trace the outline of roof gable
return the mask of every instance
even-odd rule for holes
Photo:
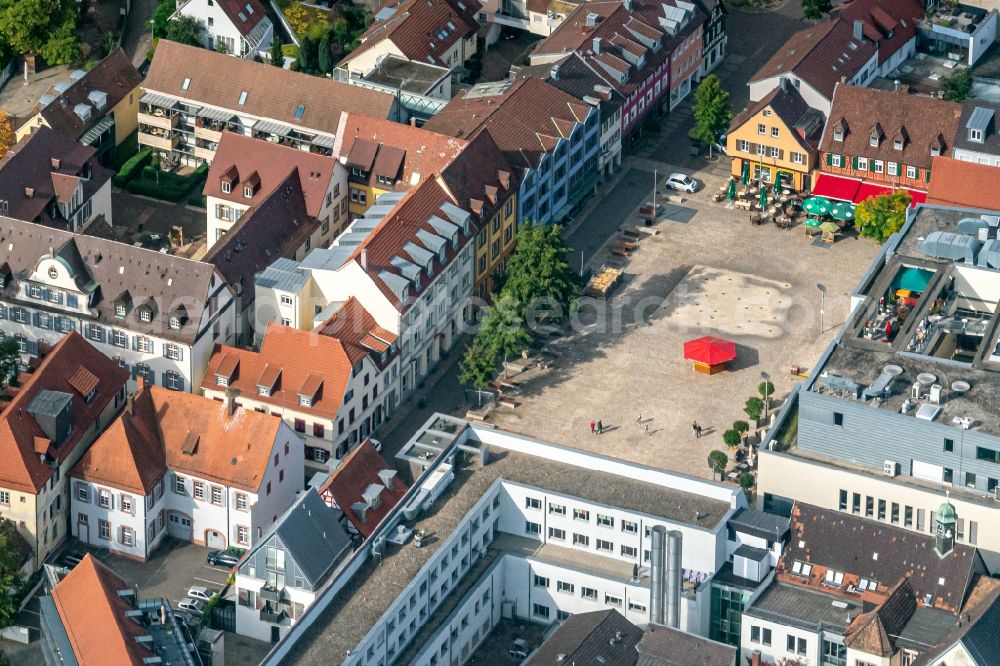
[[[366,537],[373,533],[380,522],[405,495],[408,487],[388,465],[369,440],[365,440],[344,458],[319,490],[320,495],[328,502],[339,508],[358,532]],[[373,492],[373,485],[378,491]]]

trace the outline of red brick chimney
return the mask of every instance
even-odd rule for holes
[[[761,666],[762,663],[761,658],[761,654],[760,650],[754,650],[752,654],[750,662],[751,666]]]

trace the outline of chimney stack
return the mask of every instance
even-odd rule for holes
[[[864,22],[861,20],[855,20],[853,24],[853,35],[854,39],[860,42],[864,42]]]
[[[650,603],[649,608],[650,614],[649,619],[651,623],[663,625],[665,620],[664,598],[665,554],[666,529],[662,526],[658,525],[653,527],[651,531],[650,586]]]
[[[754,650],[752,654],[750,662],[751,666],[761,666],[761,650]]]
[[[235,413],[238,407],[236,399],[240,394],[240,390],[233,388],[229,388],[226,392],[226,411],[228,417],[232,417]]]
[[[680,599],[682,570],[682,533],[678,530],[672,530],[667,535],[666,594],[666,625],[672,628],[679,629],[680,611]]]
[[[601,54],[601,37],[595,37],[592,41],[592,49],[595,54]]]
[[[551,70],[551,79],[554,80],[558,80],[558,75],[559,65],[557,64],[553,64]]]

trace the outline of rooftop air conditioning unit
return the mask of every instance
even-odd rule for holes
[[[898,473],[897,462],[890,460],[885,460],[883,468],[883,475],[891,477],[896,477]]]

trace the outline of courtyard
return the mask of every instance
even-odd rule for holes
[[[747,214],[710,201],[710,195],[727,179],[728,165],[721,160],[692,175],[705,183],[698,193],[668,205],[652,229],[656,235],[640,233],[637,250],[627,259],[620,284],[606,300],[585,298],[570,334],[549,340],[524,370],[508,378],[519,386],[513,396],[517,407],[496,407],[486,419],[499,427],[560,443],[706,478],[712,476],[706,458],[712,449],[726,450],[721,435],[736,420],[747,420],[742,403],[755,394],[765,372],[775,385],[772,413],[800,378],[792,375],[791,368],[800,365],[804,373],[819,358],[848,312],[850,292],[879,250],[872,242],[850,234],[831,245],[816,244],[799,229],[750,225]],[[684,341],[709,334],[736,342],[737,356],[725,372],[710,376],[695,373],[691,363],[682,359]],[[589,258],[589,268],[596,271],[614,256],[608,250],[621,241],[615,234]],[[641,225],[637,205],[630,214],[618,217],[624,230]],[[588,425],[591,419],[601,420],[605,433],[592,436]],[[702,438],[693,437],[692,422],[703,426]]]

